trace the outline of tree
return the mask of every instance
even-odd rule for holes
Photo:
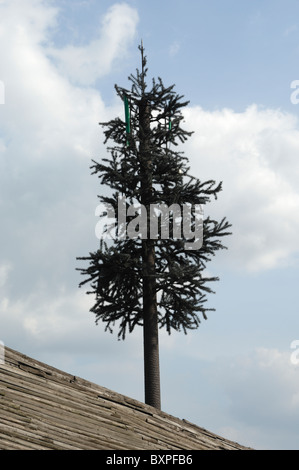
[[[116,92],[125,104],[125,120],[118,117],[106,123],[100,123],[104,127],[105,143],[112,141],[115,145],[107,147],[109,158],[103,158],[101,162],[92,161],[92,174],[98,175],[102,185],[107,185],[112,191],[109,196],[98,196],[103,207],[113,209],[113,223],[107,224],[97,251],[78,259],[90,262],[87,267],[78,269],[85,278],[79,286],[90,283],[92,290],[86,293],[95,295],[95,302],[90,311],[96,315],[96,322],[103,321],[111,333],[116,323],[119,328],[118,336],[122,339],[138,325],[143,326],[145,396],[145,403],[160,409],[160,383],[158,327],[165,327],[170,335],[172,329],[185,331],[199,327],[201,316],[207,320],[207,311],[212,309],[206,307],[206,295],[213,292],[208,283],[218,280],[218,277],[205,277],[206,264],[217,251],[224,248],[221,239],[229,233],[230,225],[225,217],[219,222],[209,218],[198,218],[198,209],[204,206],[222,190],[222,183],[217,184],[212,180],[203,182],[189,175],[188,161],[179,147],[193,134],[183,129],[182,124],[183,118],[182,109],[189,104],[174,91],[174,85],[165,87],[161,78],[153,79],[151,89],[147,89],[147,62],[142,43],[140,47],[142,68],[129,76],[131,90],[115,86]],[[108,209],[100,214],[107,218]]]

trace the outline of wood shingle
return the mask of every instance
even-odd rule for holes
[[[0,365],[0,449],[13,450],[154,450],[205,450],[247,450],[245,447],[216,435],[185,420],[179,419],[135,400],[78,377],[73,376],[6,347],[4,364]]]

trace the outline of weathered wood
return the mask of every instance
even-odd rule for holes
[[[185,420],[181,420],[145,404],[44,364],[8,348],[5,348],[5,364],[0,365],[0,449],[23,450],[39,449],[44,450],[84,449],[89,450],[159,450],[224,449],[233,450],[246,448],[216,435]]]

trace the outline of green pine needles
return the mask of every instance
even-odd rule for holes
[[[206,265],[219,249],[223,249],[222,239],[229,234],[230,225],[225,218],[218,222],[207,217],[202,219],[202,243],[199,249],[186,249],[187,236],[173,237],[178,225],[183,226],[183,216],[179,221],[176,212],[169,210],[168,217],[162,219],[152,207],[177,208],[190,207],[189,219],[191,235],[195,230],[194,208],[200,206],[203,210],[212,198],[216,198],[223,187],[211,180],[203,182],[189,175],[188,161],[181,149],[182,145],[192,134],[183,128],[183,108],[189,104],[174,91],[174,85],[166,88],[161,79],[153,80],[149,89],[146,82],[147,71],[143,45],[138,48],[141,52],[142,68],[128,78],[132,88],[126,89],[115,86],[117,93],[124,104],[124,119],[118,117],[106,123],[102,123],[109,156],[100,162],[93,161],[92,173],[98,176],[102,185],[107,185],[111,190],[110,196],[99,196],[101,203],[114,209],[116,222],[114,236],[109,239],[102,237],[98,251],[77,259],[89,262],[87,267],[78,269],[85,278],[79,285],[91,284],[91,290],[87,293],[95,296],[95,302],[90,311],[95,314],[96,322],[103,321],[110,332],[117,325],[119,338],[123,339],[139,325],[152,331],[151,343],[158,343],[156,326],[165,327],[170,335],[172,329],[185,332],[198,327],[202,318],[207,319],[207,310],[214,310],[206,307],[206,295],[213,292],[210,285],[218,277],[206,277],[205,272]],[[159,230],[153,238],[150,230],[152,220],[156,217]],[[136,236],[122,236],[130,225],[134,227]],[[126,220],[121,222],[120,207],[126,207]],[[161,234],[165,228],[167,236]],[[120,206],[120,197],[124,202]]]

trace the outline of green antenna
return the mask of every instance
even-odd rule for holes
[[[124,98],[125,114],[126,128],[126,132],[127,136],[128,137],[130,133],[130,115],[129,104],[127,96],[125,94]],[[127,145],[128,147],[129,143],[129,142],[127,137]]]

